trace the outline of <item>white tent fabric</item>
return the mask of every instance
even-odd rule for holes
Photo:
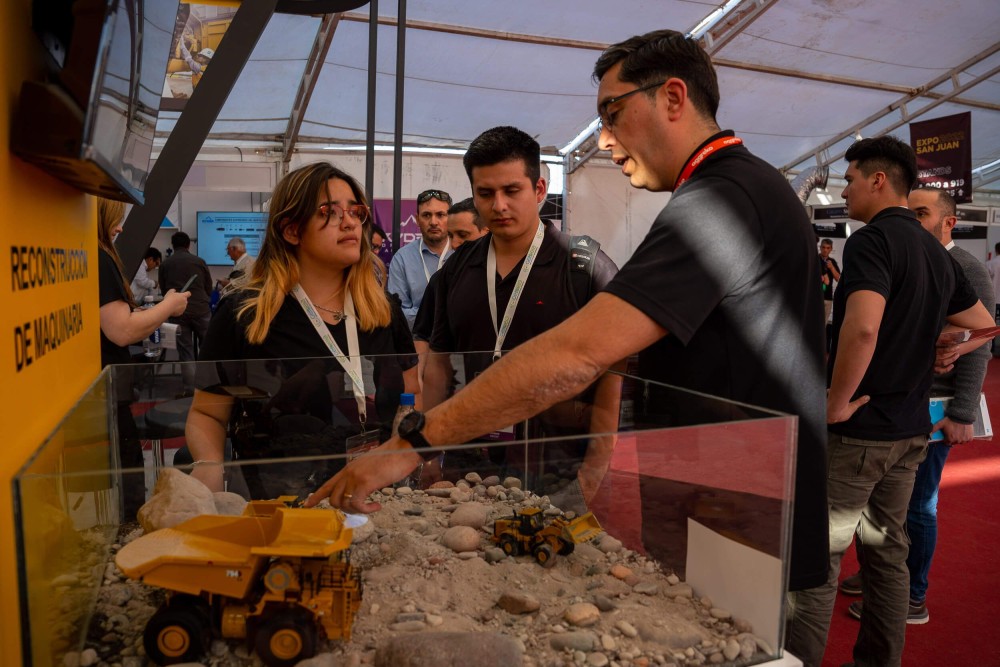
[[[794,172],[812,165],[822,145],[842,137],[825,151],[830,158],[840,155],[858,133],[870,137],[903,118],[898,109],[866,125],[859,125],[903,100],[910,115],[935,102],[934,96],[916,96],[939,77],[954,74],[928,92],[942,95],[987,73],[993,74],[913,120],[924,120],[971,110],[973,168],[1000,161],[1000,60],[1000,4],[994,0],[866,2],[859,0],[745,0],[726,4],[760,6],[760,15],[714,53],[722,92],[719,124],[736,130],[755,152],[774,165]],[[407,16],[403,145],[462,149],[484,129],[501,124],[515,125],[535,136],[548,154],[568,144],[595,119],[596,87],[590,76],[601,46],[660,27],[689,32],[722,4],[695,0],[510,0],[500,3],[477,0],[409,0]],[[321,17],[274,15],[208,138],[280,149],[311,49],[321,22]],[[299,147],[364,143],[367,117],[368,6],[340,17],[299,132]],[[395,2],[380,2],[376,126],[378,143],[393,143],[396,47]],[[172,128],[178,114],[161,111],[157,129],[161,142]],[[905,122],[892,132],[907,141],[909,137]]]

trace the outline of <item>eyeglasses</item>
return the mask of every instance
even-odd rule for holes
[[[612,115],[608,115],[608,109],[611,105],[621,101],[637,93],[646,91],[663,85],[667,80],[665,79],[639,87],[616,97],[610,98],[603,102],[598,108],[598,114],[602,125],[610,129],[613,128],[616,112]]]
[[[451,196],[446,192],[437,190],[428,190],[418,194],[417,201],[418,205],[426,202],[433,198],[438,199],[446,203],[451,204],[452,200]]]
[[[333,202],[324,202],[318,206],[318,212],[328,220],[333,216],[339,221],[343,220],[345,213],[363,225],[370,219],[371,214],[370,210],[366,205],[358,204],[342,207]]]

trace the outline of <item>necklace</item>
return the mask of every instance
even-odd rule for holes
[[[318,309],[331,314],[333,318],[339,321],[345,319],[345,314],[343,310],[336,310],[323,307],[316,304],[313,304],[314,307]]]

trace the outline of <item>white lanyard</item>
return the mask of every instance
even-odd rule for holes
[[[535,235],[525,257],[510,298],[507,304],[502,321],[499,327],[497,319],[496,278],[496,255],[492,237],[488,248],[486,272],[487,286],[491,318],[496,337],[493,359],[500,359],[502,346],[512,321],[520,297],[544,237],[544,225],[540,220]]]
[[[426,246],[423,242],[421,237],[419,244],[419,259],[427,282],[428,284],[432,274],[428,270],[423,257],[423,250]],[[437,271],[441,269],[448,253],[449,245],[446,244],[438,259]]]
[[[357,330],[357,321],[351,293],[348,291],[345,297],[345,316],[344,320],[348,342],[348,356],[344,355],[324,322],[300,285],[296,285],[292,292],[317,332],[333,355],[350,378],[354,396],[357,403],[360,420],[363,427],[366,420],[366,401]]]

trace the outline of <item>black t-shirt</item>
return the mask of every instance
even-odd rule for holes
[[[99,305],[101,306],[118,301],[129,302],[123,279],[113,258],[104,249],[99,249]],[[131,362],[131,357],[127,346],[119,346],[108,339],[102,330],[100,334],[101,354],[101,362],[102,368],[109,364],[126,364]]]
[[[836,280],[832,270],[826,266],[820,255],[819,261],[821,278],[825,276],[829,282],[823,284],[823,294],[824,300],[829,301],[833,299],[833,293]],[[839,275],[841,271],[840,267],[834,258],[829,257],[828,260]]]
[[[414,339],[418,341],[429,342],[433,333],[434,316],[436,303],[435,296],[438,275],[439,271],[433,274],[428,282],[419,308],[415,317],[412,333]]]
[[[433,331],[430,341],[431,348],[438,352],[492,351],[497,340],[492,322],[486,284],[486,261],[492,234],[487,234],[478,240],[463,244],[435,275],[437,282]],[[559,324],[585,304],[578,304],[571,282],[568,249],[568,237],[546,221],[544,238],[521,295],[503,346],[508,350]],[[497,321],[502,320],[522,265],[523,259],[502,279],[496,276]],[[594,259],[591,295],[603,289],[618,270],[614,263],[602,250]],[[470,380],[492,363],[492,352],[479,355],[466,355],[465,366],[467,376]]]
[[[712,153],[674,194],[635,253],[605,290],[640,309],[670,333],[639,354],[640,377],[800,416],[790,586],[797,590],[826,582],[829,553],[826,489],[826,454],[823,304],[815,279],[819,272],[814,234],[803,206],[781,173],[740,145]],[[666,418],[678,424],[695,416],[680,414],[673,393],[650,392],[651,409],[674,413]],[[707,143],[730,132],[708,138]]]
[[[871,401],[859,409],[848,421],[830,426],[831,431],[849,437],[887,441],[902,439],[929,433],[931,429],[928,402],[933,373],[936,340],[946,321],[946,317],[972,307],[978,299],[960,267],[936,238],[921,227],[911,210],[893,206],[882,211],[849,238],[844,251],[844,270],[834,298],[832,351],[828,366],[828,376],[832,376],[847,299],[854,292],[863,290],[876,292],[885,298],[886,302],[873,357],[854,397],[870,394]]]

